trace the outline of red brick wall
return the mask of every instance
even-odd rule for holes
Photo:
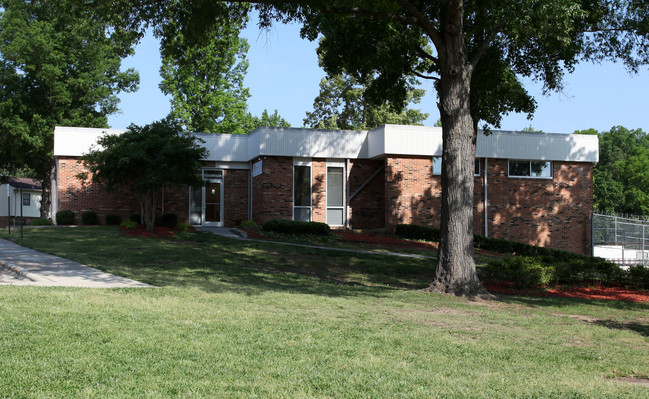
[[[312,221],[322,223],[326,223],[326,178],[327,166],[326,159],[312,159],[311,167],[312,185]]]
[[[291,220],[293,212],[293,201],[292,197],[293,189],[293,159],[290,157],[264,157],[263,161],[261,174],[253,178],[253,220],[260,225],[271,219],[284,219]]]
[[[350,223],[350,227],[356,229],[379,228],[385,227],[385,219],[386,215],[385,210],[385,188],[386,174],[384,170],[377,175],[351,200],[349,213]],[[371,176],[386,163],[382,160],[351,160],[349,170],[349,180],[348,195],[355,193]]]
[[[488,217],[490,237],[501,238],[542,246],[582,253],[588,253],[588,217],[593,209],[593,189],[592,184],[593,164],[587,163],[553,162],[553,179],[508,178],[508,160],[494,160],[490,159],[488,180],[489,192]]]
[[[238,225],[243,221],[249,219],[249,197],[248,193],[250,170],[236,170],[232,169],[224,171],[224,224],[229,227]]]

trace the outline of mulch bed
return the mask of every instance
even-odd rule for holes
[[[612,300],[634,302],[649,302],[649,291],[645,290],[628,288],[620,286],[595,284],[591,286],[575,286],[567,285],[537,289],[519,289],[514,287],[513,283],[496,281],[482,283],[486,289],[491,292],[520,295],[547,297],[558,297],[573,298],[595,300]]]

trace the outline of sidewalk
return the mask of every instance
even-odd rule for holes
[[[59,257],[43,253],[20,246],[4,239],[0,239],[0,285],[43,286],[83,287],[96,288],[137,287],[154,287],[150,285],[104,272],[97,269],[87,266]]]

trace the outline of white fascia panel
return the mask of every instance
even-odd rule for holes
[[[293,128],[260,128],[251,134],[259,136],[259,155],[316,158],[362,158],[367,157],[367,147],[366,143],[367,131],[344,131],[309,129]]]
[[[424,156],[433,156],[442,154],[442,129],[438,127],[418,126],[385,125],[372,130],[369,134],[369,157],[372,158],[381,156],[386,154]]]
[[[105,134],[123,134],[127,129],[113,129],[91,128],[67,127],[62,127],[56,126],[54,132],[54,156],[81,156],[91,151],[94,147],[99,148],[96,143],[100,137]]]
[[[599,159],[599,144],[597,135],[538,133],[495,131],[486,136],[481,132],[477,135],[476,158],[491,158],[558,161],[591,162],[596,163]]]
[[[208,150],[208,155],[205,161],[240,162],[246,162],[250,159],[248,156],[248,135],[226,134],[212,134],[196,133],[192,134],[203,141],[202,145]]]

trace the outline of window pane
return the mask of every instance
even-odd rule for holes
[[[23,194],[22,200],[23,206],[30,206],[30,194],[28,193],[23,193],[22,196]]]
[[[310,173],[310,166],[294,166],[294,206],[311,206],[311,196]]]
[[[343,209],[339,208],[331,209],[327,208],[327,224],[330,225],[335,226],[339,226],[343,225]]]
[[[309,207],[302,207],[298,208],[294,208],[294,213],[293,220],[300,221],[307,221],[307,222],[311,221],[311,208]]]
[[[336,207],[342,207],[344,194],[343,187],[343,167],[327,167],[327,206]]]
[[[475,159],[474,171],[474,175],[480,175],[480,167],[481,169],[480,163],[480,159],[478,158]]]
[[[509,160],[509,176],[530,176],[530,161],[517,161]]]
[[[552,173],[551,162],[545,161],[531,161],[531,176],[538,177],[551,177]]]
[[[441,175],[442,171],[442,157],[433,157],[433,175]]]

